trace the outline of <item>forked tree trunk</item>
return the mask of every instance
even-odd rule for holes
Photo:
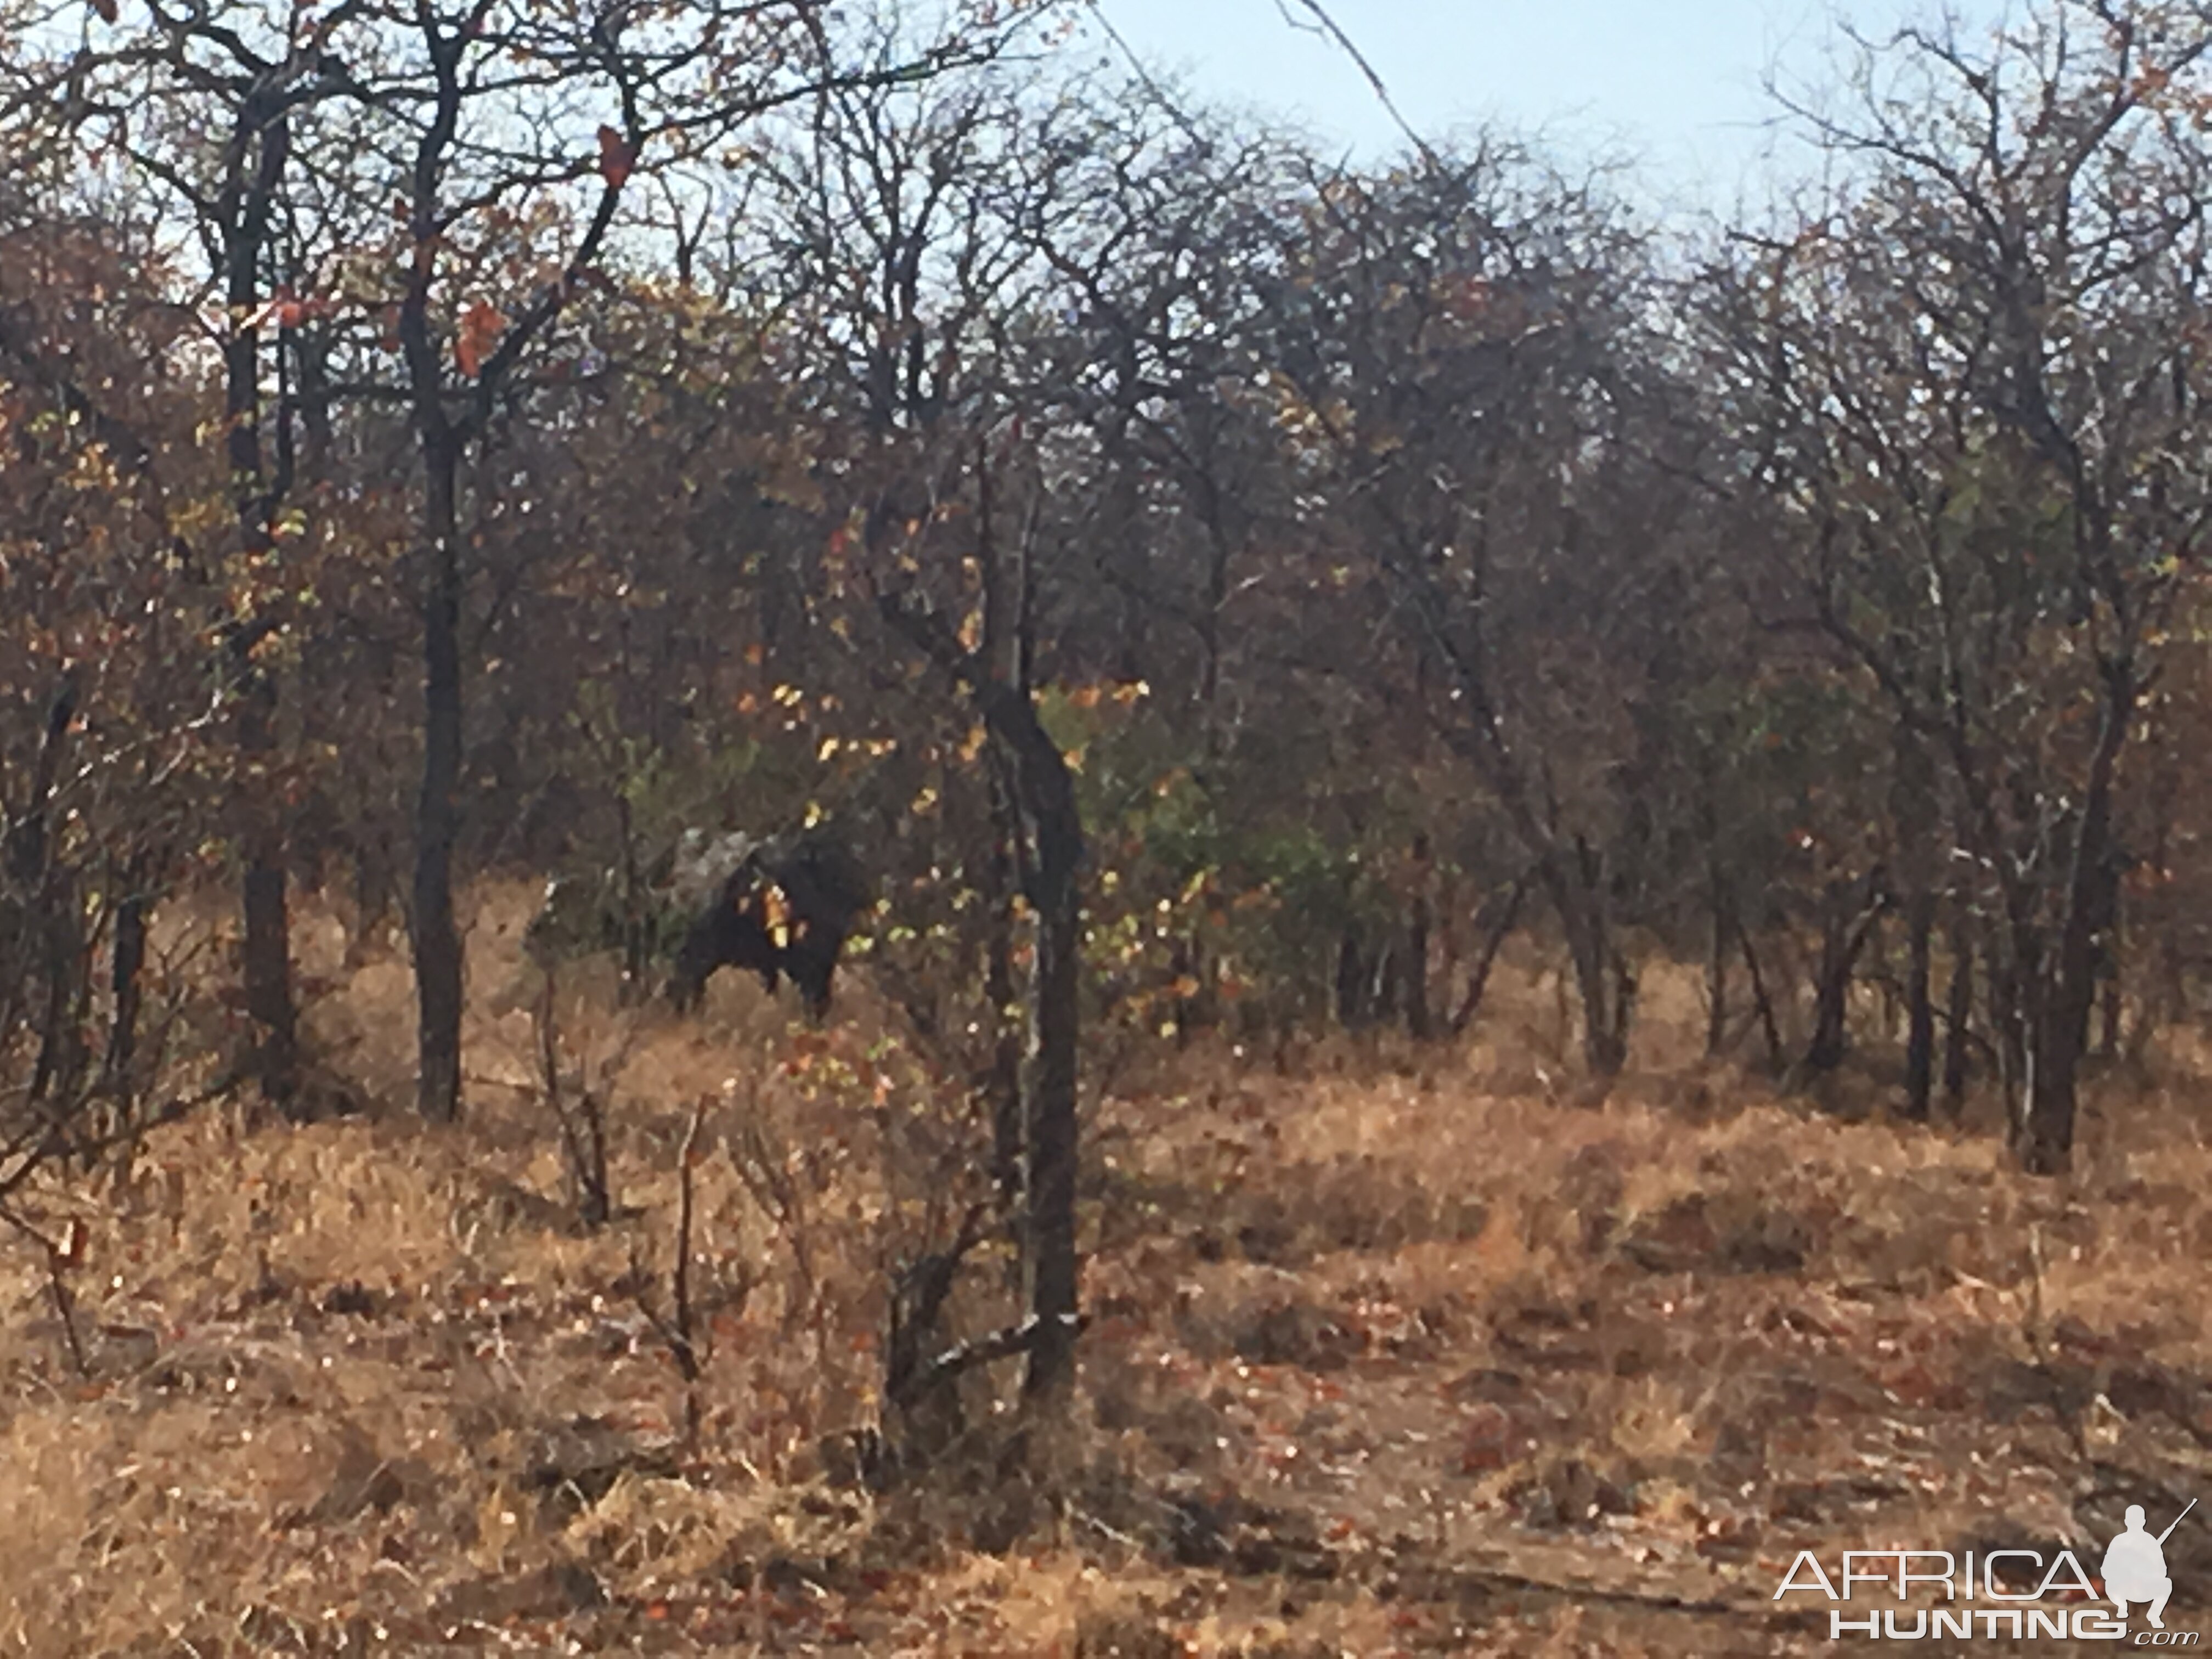
[[[1480,1008],[1498,953],[1516,924],[1528,890],[1528,877],[1517,878],[1501,899],[1494,893],[1478,915],[1477,925],[1485,928],[1482,943],[1472,968],[1460,1003],[1450,1017],[1447,1030],[1454,1037],[1464,1033]]]
[[[558,279],[542,288],[520,315],[506,322],[489,353],[473,363],[456,354],[471,384],[465,416],[449,409],[444,345],[432,323],[441,253],[455,217],[474,210],[445,198],[465,107],[481,88],[462,68],[479,30],[465,21],[448,29],[433,7],[414,14],[428,60],[431,94],[420,107],[404,204],[410,245],[397,324],[423,481],[422,601],[424,634],[423,770],[416,808],[414,939],[419,1018],[418,1104],[427,1118],[450,1122],[461,1113],[463,946],[455,921],[453,866],[458,842],[464,707],[460,630],[466,580],[459,528],[459,472],[468,443],[482,440],[498,408],[499,396],[532,343],[556,322],[603,247],[631,167],[602,166],[596,204],[570,248]],[[634,160],[641,138],[634,106],[627,107],[620,153]],[[610,71],[617,54],[611,34],[605,41]]]
[[[231,327],[224,343],[227,448],[242,550],[250,561],[268,555],[275,507],[291,485],[289,444],[280,443],[276,477],[267,477],[261,440],[260,331],[253,319],[261,296],[262,266],[276,197],[289,155],[289,124],[281,109],[270,109],[257,92],[241,104],[231,148],[231,170],[217,206],[223,240],[225,293]],[[232,626],[233,670],[240,692],[235,737],[249,779],[242,846],[243,972],[247,1012],[257,1031],[251,1067],[266,1097],[289,1116],[296,1094],[297,1039],[289,933],[285,828],[280,803],[272,800],[264,772],[276,749],[276,683],[252,654],[270,625],[240,620]]]
[[[2106,706],[2091,766],[2075,842],[2053,969],[2031,1030],[2035,1049],[2032,1079],[2014,1149],[2023,1168],[2032,1174],[2058,1174],[2069,1167],[2075,1132],[2078,1081],[2096,988],[2097,948],[2112,915],[2114,873],[2111,856],[2111,811],[2117,763],[2135,709],[2136,689],[2131,668],[2121,663],[2108,669]]]
[[[1751,935],[1739,912],[1735,916],[1736,935],[1753,995],[1755,1012],[1764,1039],[1769,1067],[1778,1073],[1784,1067],[1784,1044],[1777,1012]]]
[[[1080,869],[1085,848],[1073,775],[1027,692],[986,674],[972,657],[957,654],[908,612],[904,618],[960,673],[990,734],[1006,755],[1027,852],[1023,872],[1033,919],[1034,963],[1029,988],[1028,1040],[1022,1084],[1023,1267],[1030,1322],[1024,1395],[1054,1412],[1065,1405],[1072,1388],[1078,1320],[1079,1261],[1076,1239],[1080,1007]]]
[[[1600,1078],[1615,1077],[1625,1065],[1634,1001],[1634,980],[1612,935],[1601,857],[1579,836],[1570,848],[1558,848],[1541,866],[1541,874],[1563,924],[1582,1008],[1585,1060],[1593,1074]]]
[[[987,621],[981,650],[969,650],[936,614],[887,594],[878,601],[885,617],[956,678],[1004,758],[1021,830],[1021,872],[1033,918],[1034,962],[1028,992],[1028,1043],[1022,1085],[1022,1255],[1028,1318],[1020,1345],[1027,1357],[1024,1395],[1050,1417],[1062,1413],[1072,1398],[1078,1318],[1079,1261],[1076,1230],[1079,1071],[1082,825],[1073,775],[1027,688],[1028,581],[1010,593],[991,536],[988,459],[978,465],[985,487],[978,515]]]
[[[1823,922],[1821,960],[1816,988],[1814,1028],[1805,1056],[1806,1069],[1815,1073],[1834,1070],[1841,1062],[1847,1048],[1849,993],[1859,959],[1884,908],[1878,872],[1864,878],[1865,898],[1855,909],[1853,902],[1859,883],[1832,883]]]

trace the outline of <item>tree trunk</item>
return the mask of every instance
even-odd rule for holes
[[[1776,1012],[1751,936],[1739,912],[1735,916],[1736,935],[1753,997],[1754,1009],[1761,1028],[1770,1067],[1778,1073],[1783,1067],[1784,1046]]]
[[[1019,891],[1021,817],[1006,767],[994,765],[991,788],[994,843],[988,867],[990,917],[986,947],[985,988],[993,1021],[993,1057],[988,1084],[993,1133],[993,1172],[1002,1198],[1011,1210],[1018,1199],[1022,1187],[1024,1138],[1021,1037],[1014,968],[1014,904]]]
[[[1849,935],[1845,921],[1832,915],[1824,919],[1820,969],[1816,985],[1814,1029],[1803,1060],[1807,1070],[1816,1073],[1833,1071],[1841,1062],[1848,1044],[1848,994],[1855,965],[1854,954],[1848,951]]]
[[[1020,1345],[1027,1355],[1024,1398],[1048,1418],[1062,1417],[1073,1396],[1079,1275],[1076,1202],[1079,1148],[1079,1100],[1082,926],[1080,872],[1085,852],[1079,805],[1067,761],[1042,721],[1029,687],[1033,591],[1028,574],[1035,516],[1023,536],[1015,565],[1021,575],[1018,592],[1011,586],[993,533],[992,476],[988,447],[978,442],[977,559],[985,585],[983,638],[972,650],[932,611],[889,593],[878,597],[883,615],[956,678],[1003,759],[1007,795],[1018,817],[1015,863],[1033,915],[1034,962],[1029,986],[1029,1045],[1022,1077],[1022,1266],[1028,1315]]]
[[[2172,903],[2170,892],[2161,891],[2160,900],[2145,908],[2156,913],[2157,963],[2154,971],[2156,993],[2146,987],[2131,1047],[2142,1051],[2154,1026],[2176,1022],[2187,1013],[2188,999],[2179,906]],[[2169,764],[2155,768],[2152,808],[2154,825],[2149,876],[2161,889],[2171,878],[2176,796],[2179,789],[2179,768]]]
[[[2112,1062],[2123,1052],[2124,1009],[2122,982],[2116,959],[2106,963],[2101,987],[2101,1024],[2094,1054],[2099,1061]]]
[[[1341,931],[1335,957],[1334,992],[1336,1014],[1340,1026],[1347,1030],[1361,1030],[1368,1022],[1371,989],[1372,964],[1364,947],[1355,922],[1346,922]]]
[[[423,619],[424,684],[422,775],[416,804],[412,937],[418,1005],[418,1108],[430,1121],[456,1121],[461,1111],[462,946],[454,915],[453,862],[457,838],[463,707],[459,634],[465,584],[459,536],[459,475],[467,435],[447,408],[444,352],[431,319],[443,220],[440,192],[465,97],[459,72],[462,37],[445,37],[427,12],[422,15],[437,91],[414,149],[409,220],[414,249],[397,326],[407,371],[413,423],[423,472],[420,604]],[[475,392],[480,403],[491,395],[489,364],[479,366]],[[511,327],[499,350],[511,351],[523,337]]]
[[[1907,963],[1905,997],[1906,1024],[1905,1085],[1903,1114],[1908,1120],[1924,1121],[1929,1115],[1934,1072],[1934,1012],[1931,998],[1932,938],[1936,910],[1936,889],[1944,860],[1940,786],[1933,753],[1908,722],[1900,721],[1895,734],[1889,812],[1898,835],[1900,883],[1905,891]]]
[[[2118,761],[2137,693],[2131,668],[2124,662],[2107,667],[2107,704],[2092,762],[2071,862],[2053,974],[2031,1031],[2035,1048],[2031,1086],[2016,1151],[2024,1169],[2032,1174],[2057,1175],[2069,1167],[2075,1131],[2078,1078],[2096,991],[2097,948],[2110,922],[2115,872],[2110,855],[2112,799]]]
[[[424,579],[425,680],[423,769],[417,805],[413,931],[419,1018],[418,1105],[425,1117],[435,1121],[455,1121],[460,1114],[463,955],[454,911],[452,866],[459,826],[458,799],[462,738],[462,694],[459,632],[463,581],[458,543],[459,442],[448,430],[425,432],[427,565]]]
[[[33,1108],[44,1103],[58,1079],[65,1080],[70,1068],[70,961],[73,950],[75,896],[52,857],[51,819],[64,752],[77,710],[80,690],[74,672],[65,673],[49,708],[27,802],[9,827],[5,848],[9,877],[24,908],[13,921],[21,955],[16,969],[22,980],[41,979],[47,994],[37,1057],[26,1097]]]
[[[1499,905],[1496,896],[1482,908],[1486,915],[1496,905],[1496,919],[1488,925],[1462,999],[1449,1021],[1448,1030],[1455,1037],[1463,1033],[1478,1012],[1499,950],[1514,927],[1526,895],[1528,878],[1516,878]],[[1477,924],[1482,926],[1485,915],[1478,915]]]
[[[1865,878],[1866,901],[1854,915],[1849,906],[1857,884],[1832,883],[1824,921],[1821,960],[1816,990],[1814,1029],[1804,1059],[1807,1070],[1814,1073],[1832,1071],[1840,1064],[1848,1046],[1848,996],[1858,960],[1881,914],[1880,876],[1872,872]]]
[[[1075,1200],[1079,1150],[1078,1105],[1081,926],[1079,872],[1085,845],[1072,775],[1027,696],[999,686],[1004,695],[990,698],[994,725],[1017,756],[1016,776],[1033,854],[1030,893],[1036,913],[1036,964],[1030,991],[1030,1044],[1024,1094],[1025,1273],[1030,1315],[1036,1323],[1024,1383],[1026,1396],[1058,1406],[1073,1386],[1079,1272]]]
[[[1565,933],[1583,1012],[1584,1057],[1593,1076],[1609,1079],[1618,1074],[1625,1064],[1635,989],[1633,979],[1611,935],[1600,856],[1578,836],[1571,849],[1559,848],[1542,866],[1543,877]]]
[[[44,922],[42,971],[47,991],[46,1012],[27,1099],[33,1107],[51,1104],[49,1114],[58,1123],[82,1103],[77,1093],[86,1057],[81,1018],[88,1000],[89,980],[80,925],[80,896],[71,871],[50,863],[40,895]]]
[[[1943,1070],[1943,1091],[1948,1113],[1955,1119],[1961,1108],[1969,1071],[1968,1050],[1973,998],[1974,947],[1969,919],[1963,897],[1952,925],[1950,939],[1952,963],[1948,994],[1948,1025]]]
[[[1199,617],[1200,658],[1199,696],[1205,731],[1206,751],[1210,759],[1218,757],[1223,737],[1219,712],[1223,658],[1223,627],[1230,592],[1232,543],[1224,520],[1219,492],[1208,474],[1204,481],[1202,518],[1208,533],[1208,556],[1204,601]]]
[[[885,1353],[884,1397],[896,1423],[896,1449],[906,1458],[926,1463],[956,1441],[965,1425],[954,1374],[933,1376],[930,1366],[939,1342],[945,1306],[957,1282],[962,1266],[983,1234],[981,1208],[971,1212],[945,1249],[924,1253],[893,1273],[889,1301]]]
[[[1402,998],[1407,1031],[1415,1041],[1426,1041],[1432,1036],[1433,1024],[1429,1003],[1428,959],[1431,916],[1429,899],[1424,892],[1413,899],[1406,933],[1401,979]]]
[[[630,799],[627,793],[618,790],[615,798],[621,849],[622,908],[620,933],[623,971],[617,998],[623,1006],[634,1006],[651,997],[650,979],[653,958],[653,922]]]
[[[1989,994],[1996,1053],[1996,1066],[2008,1138],[2017,1143],[2023,1117],[2023,1091],[2031,1072],[2031,1048],[2025,1035],[2028,1025],[2027,990],[2016,961],[2027,951],[2039,949],[2031,929],[2024,939],[2016,937],[2010,951],[2014,961],[2007,962],[2001,952],[1993,951],[1989,965]]]
[[[248,1012],[259,1032],[255,1066],[264,1097],[289,1116],[293,1111],[297,1092],[297,1035],[289,945],[289,908],[281,829],[264,825],[253,837],[243,879],[246,990]]]
[[[122,875],[129,889],[118,902],[110,972],[112,1012],[106,1066],[119,1110],[127,1116],[133,1104],[133,1066],[143,995],[143,972],[146,952],[150,898],[143,890],[143,873],[134,866]]]
[[[1931,996],[1931,940],[1936,902],[1932,891],[1922,886],[1911,894],[1908,902],[1907,1038],[1905,1116],[1914,1121],[1924,1121],[1929,1114],[1934,1060],[1934,1017]]]
[[[1728,1014],[1728,963],[1735,927],[1731,890],[1716,860],[1709,872],[1711,923],[1707,975],[1709,1002],[1706,1055],[1717,1059],[1725,1049]]]
[[[273,545],[270,527],[276,505],[290,487],[289,445],[281,443],[276,478],[267,477],[261,441],[260,333],[253,318],[261,295],[261,266],[276,192],[289,153],[289,123],[253,94],[240,106],[232,151],[232,169],[217,207],[223,240],[225,292],[231,329],[224,342],[227,449],[242,553],[252,562],[270,556]],[[274,625],[240,620],[232,623],[231,647],[240,701],[236,718],[236,739],[248,776],[243,845],[243,971],[247,1012],[257,1030],[251,1066],[265,1097],[289,1116],[297,1091],[297,1036],[289,932],[285,828],[280,804],[270,799],[269,759],[276,749],[276,685],[252,653]],[[249,178],[246,159],[257,140],[258,149]]]
[[[243,967],[247,1012],[257,1031],[251,1068],[268,1101],[289,1117],[297,1093],[297,1035],[289,942],[285,836],[281,812],[267,798],[267,779],[256,779],[246,799],[245,866],[242,878]],[[236,734],[240,750],[250,766],[264,766],[275,747],[273,727],[276,690],[267,672],[251,660],[255,630],[247,628],[234,634],[234,655],[241,684]]]

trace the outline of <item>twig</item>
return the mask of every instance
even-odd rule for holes
[[[1513,882],[1500,912],[1488,927],[1478,960],[1472,969],[1462,1000],[1448,1022],[1449,1033],[1455,1037],[1463,1034],[1477,1012],[1499,951],[1516,924],[1532,877],[1525,873]],[[1494,905],[1486,903],[1484,912],[1490,912]],[[1477,915],[1479,925],[1486,918]]]
[[[40,1119],[8,1144],[0,1145],[0,1202],[28,1182],[49,1158],[72,1149],[65,1133],[76,1117],[77,1108],[61,1109],[48,1106],[38,1108]],[[109,1133],[74,1142],[75,1151],[89,1159],[96,1159],[101,1153],[138,1139],[149,1126],[179,1121],[195,1108],[235,1092],[245,1074],[234,1067],[205,1089],[189,1097],[173,1097],[163,1103],[157,1115],[149,1121],[126,1125]]]
[[[699,1368],[693,1337],[693,1310],[690,1286],[691,1246],[694,1212],[694,1173],[695,1151],[706,1107],[703,1099],[695,1103],[679,1152],[679,1201],[676,1260],[672,1277],[675,1327],[679,1346],[678,1359],[688,1382],[697,1381]]]
[[[775,1157],[758,1121],[758,1090],[755,1087],[750,1112],[730,1136],[732,1161],[750,1195],[769,1219],[790,1250],[804,1295],[794,1300],[786,1319],[793,1321],[816,1301],[816,1279],[803,1192],[784,1158]]]
[[[702,1370],[694,1336],[694,1318],[690,1285],[691,1237],[694,1211],[693,1164],[698,1133],[704,1116],[705,1103],[702,1097],[693,1108],[678,1156],[678,1212],[672,1276],[672,1316],[665,1320],[649,1302],[646,1275],[633,1256],[632,1274],[636,1282],[635,1304],[667,1347],[687,1385],[698,1382]],[[687,1420],[696,1435],[697,1401],[695,1395],[687,1398]]]
[[[80,1376],[88,1379],[93,1372],[76,1326],[74,1300],[64,1281],[63,1268],[74,1263],[82,1255],[82,1224],[72,1219],[58,1243],[12,1211],[0,1206],[0,1218],[44,1251],[47,1272],[47,1284],[75,1367]]]
[[[560,1130],[564,1153],[576,1188],[579,1212],[586,1226],[596,1231],[608,1221],[613,1212],[606,1166],[604,1116],[597,1093],[586,1087],[579,1106],[580,1122],[569,1114],[565,1103],[560,1070],[556,1020],[556,975],[550,965],[544,969],[544,992],[535,1021],[538,1035],[542,1089]]]
[[[1406,119],[1393,99],[1381,75],[1319,0],[1278,0],[1279,8],[1289,26],[1323,35],[1346,54],[1360,71],[1388,114],[1427,163],[1440,173],[1445,170],[1436,151]],[[1314,23],[1301,24],[1291,12],[1293,3],[1313,16]]]
[[[944,1250],[927,1254],[892,1275],[886,1360],[885,1394],[894,1403],[908,1407],[924,1396],[929,1387],[945,1379],[921,1360],[921,1345],[930,1340],[965,1259],[981,1243],[998,1218],[988,1203],[970,1204],[951,1242]]]
[[[931,1389],[975,1365],[1029,1352],[1044,1339],[1047,1333],[1046,1322],[1034,1314],[1015,1325],[968,1340],[942,1352],[919,1369],[908,1393],[917,1399]],[[1061,1321],[1078,1334],[1090,1323],[1086,1315],[1064,1315]]]
[[[1139,1540],[1107,1523],[1091,1512],[1079,1509],[1070,1511],[1075,1519],[1090,1526],[1109,1540],[1138,1554],[1144,1553],[1144,1547]]]

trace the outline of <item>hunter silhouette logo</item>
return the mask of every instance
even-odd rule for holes
[[[2193,1498],[2175,1521],[2154,1538],[2146,1532],[2146,1511],[2142,1505],[2130,1505],[2124,1513],[2125,1530],[2112,1540],[2103,1561],[2103,1577],[2106,1597],[2112,1601],[2121,1620],[2128,1618],[2130,1602],[2147,1603],[2147,1620],[2153,1629],[2164,1630],[2163,1613],[2174,1587],[2164,1565],[2163,1545],[2197,1504]]]

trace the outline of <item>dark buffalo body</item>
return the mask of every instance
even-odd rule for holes
[[[739,836],[690,841],[679,858],[679,875],[695,892],[706,889],[705,902],[694,911],[678,951],[669,995],[679,1008],[695,1007],[715,970],[730,966],[755,972],[771,992],[786,975],[799,988],[810,1015],[820,1019],[827,1011],[834,973],[854,922],[872,900],[858,861],[837,838],[825,831],[811,830],[758,842]]]

